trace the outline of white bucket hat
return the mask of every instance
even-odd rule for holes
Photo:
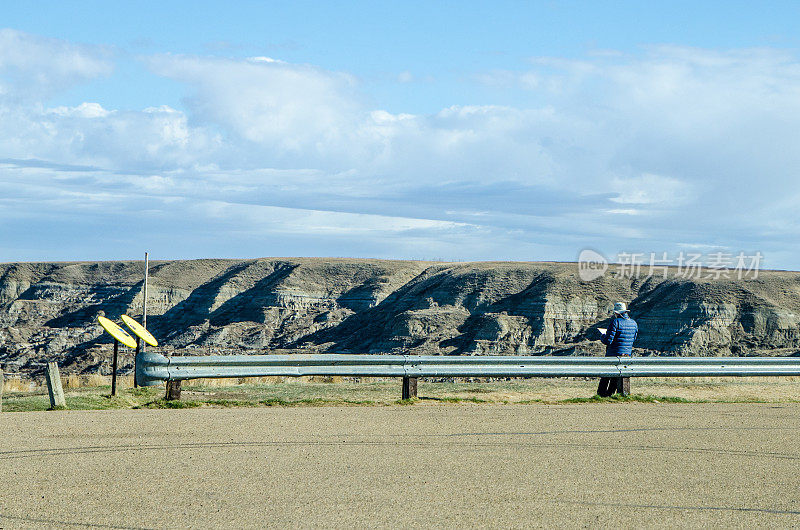
[[[628,310],[625,303],[623,302],[615,302],[613,310],[613,312],[621,315],[628,312]]]

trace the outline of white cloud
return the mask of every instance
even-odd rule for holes
[[[609,209],[605,211],[610,214],[619,215],[640,215],[646,212],[644,210],[632,209]]]
[[[334,235],[363,236],[371,233],[384,236],[390,233],[399,233],[411,231],[450,231],[456,229],[463,230],[473,226],[469,224],[427,219],[419,219],[387,215],[361,214],[299,208],[292,208],[235,203],[220,201],[207,201],[199,204],[200,208],[205,209],[209,216],[227,220],[239,218],[244,226],[249,226],[252,231],[259,233],[266,231],[294,234],[307,234],[314,233],[324,237]]]
[[[307,158],[314,160],[337,160],[359,145],[359,123],[367,112],[354,93],[355,81],[350,75],[326,71],[309,65],[294,65],[273,61],[256,61],[169,55],[160,55],[149,59],[148,63],[155,73],[189,84],[192,93],[188,101],[194,120],[203,125],[210,124],[222,128],[233,140],[258,144],[274,162]]]
[[[77,106],[73,107],[69,107],[61,106],[47,110],[50,113],[65,117],[94,118],[104,118],[109,116],[111,112],[105,109],[99,103],[94,103],[84,102]]]
[[[414,81],[414,77],[412,73],[411,72],[406,70],[397,75],[397,81],[401,83],[409,83],[413,81]]]
[[[18,159],[37,159],[67,164],[79,164],[134,171],[165,167],[191,166],[213,157],[220,146],[218,135],[200,128],[191,128],[184,114],[162,109],[149,109],[143,112],[107,110],[95,103],[85,103],[76,107],[32,108],[0,108],[0,114],[6,119],[0,120],[0,140],[3,144],[2,157]]]
[[[657,205],[666,206],[680,206],[692,200],[697,195],[694,184],[667,177],[646,173],[637,177],[629,178],[614,178],[611,182],[610,188],[619,194],[610,201],[626,204]]]
[[[265,56],[257,56],[255,57],[251,57],[248,59],[249,61],[259,63],[257,62],[270,63],[285,63],[285,61],[280,60]]]
[[[0,88],[0,97],[27,100],[45,97],[57,91],[86,80],[110,74],[114,65],[109,59],[110,53],[104,48],[78,45],[61,40],[42,37],[3,27],[0,31]]]
[[[35,43],[31,50],[16,44],[18,54],[31,53],[31,63],[15,57],[13,64],[0,51],[0,73],[26,70],[24,77],[0,76],[9,93],[22,92],[44,72],[36,98],[24,101],[0,96],[0,178],[6,194],[0,203],[7,220],[28,215],[33,209],[51,217],[59,211],[78,226],[82,212],[96,219],[120,203],[126,204],[119,214],[134,217],[138,207],[186,239],[185,247],[165,245],[166,251],[185,251],[192,246],[240,255],[295,253],[419,257],[538,259],[572,259],[580,247],[591,246],[612,255],[622,249],[650,252],[669,251],[687,241],[710,248],[758,249],[786,260],[800,258],[796,202],[800,148],[795,132],[800,124],[800,61],[790,53],[773,50],[713,51],[671,47],[653,47],[637,55],[598,53],[581,60],[538,58],[526,72],[491,72],[475,76],[496,87],[524,89],[535,97],[536,105],[453,105],[430,114],[392,113],[372,104],[353,75],[261,57],[242,59],[161,54],[144,59],[153,72],[187,85],[186,111],[176,110],[155,99],[143,111],[123,111],[88,102],[72,107],[47,107],[44,93],[107,73],[111,67],[101,50],[15,33],[0,38]],[[56,74],[48,71],[44,50],[67,61]],[[35,203],[33,197],[47,190],[57,203]],[[213,246],[198,232],[214,232]],[[246,241],[258,241],[257,250],[247,250]]]

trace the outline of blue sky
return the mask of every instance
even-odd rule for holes
[[[283,256],[300,255],[462,260],[574,260],[582,248],[596,248],[612,258],[617,252],[763,252],[767,267],[798,269],[800,121],[800,3],[674,2],[385,2],[234,2],[39,2],[35,10],[22,3],[5,3],[0,13],[0,231],[0,261],[137,258],[146,248],[160,258]]]

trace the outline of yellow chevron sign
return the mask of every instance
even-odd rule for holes
[[[151,333],[138,322],[128,315],[122,315],[121,319],[132,332],[148,344],[155,347],[158,346],[158,342]]]
[[[99,315],[97,319],[100,324],[113,338],[129,348],[136,348],[136,340],[128,334],[125,330],[115,323],[107,318]]]

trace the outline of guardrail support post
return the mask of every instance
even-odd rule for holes
[[[417,397],[417,377],[403,377],[402,386],[402,399],[406,400]]]
[[[621,379],[620,377],[621,384],[620,393],[624,396],[629,396],[630,394],[630,378],[628,377],[622,377]]]
[[[180,400],[181,392],[181,380],[168,380],[166,383],[166,391],[165,400]]]
[[[4,374],[2,369],[0,369],[0,412],[2,412],[2,401],[4,382]]]
[[[48,389],[48,393],[50,401],[51,409],[66,408],[66,405],[59,370],[57,365],[54,361],[47,364],[46,375],[46,381]]]

